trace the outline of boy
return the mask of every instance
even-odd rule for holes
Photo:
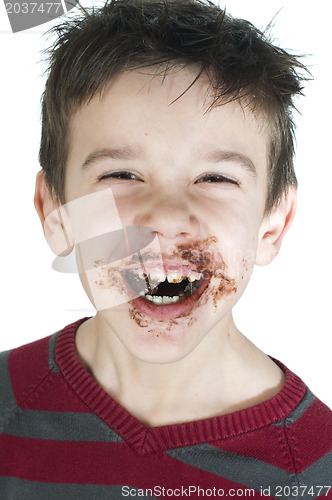
[[[160,497],[243,496],[282,498],[331,498],[331,411],[313,395],[301,380],[278,361],[270,359],[237,330],[231,310],[247,286],[254,264],[267,265],[276,255],[295,214],[296,180],[293,169],[292,98],[301,92],[300,61],[269,43],[251,24],[231,18],[215,5],[197,1],[154,2],[117,0],[59,28],[59,37],[51,53],[51,66],[43,100],[43,124],[40,159],[43,170],[37,175],[35,203],[48,242],[60,260],[75,249],[82,284],[98,313],[92,318],[85,318],[44,339],[1,355],[2,443],[0,490],[3,498],[119,498],[134,496]]]

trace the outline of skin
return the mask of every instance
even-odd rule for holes
[[[296,196],[295,189],[291,189],[270,214],[264,216],[267,187],[269,128],[262,116],[237,102],[223,105],[206,112],[209,102],[207,78],[202,77],[179,99],[173,102],[193,81],[195,73],[190,69],[173,70],[164,80],[147,72],[126,72],[113,79],[103,97],[96,96],[74,114],[71,121],[70,143],[64,196],[68,202],[111,188],[123,225],[146,226],[155,229],[163,256],[182,244],[193,245],[210,237],[215,240],[210,251],[223,259],[228,276],[237,285],[231,293],[205,300],[187,316],[178,318],[174,321],[145,318],[139,325],[132,317],[128,303],[100,311],[78,329],[76,341],[80,360],[103,388],[147,426],[162,425],[209,417],[242,409],[270,398],[282,388],[284,376],[280,369],[239,331],[233,322],[232,309],[243,293],[255,264],[266,265],[278,254],[282,240],[294,217]],[[46,188],[42,171],[37,176],[35,205],[51,247],[55,250],[64,239],[64,222],[55,216],[51,226],[47,218],[58,206]],[[141,148],[140,156],[121,159],[102,158],[82,170],[82,164],[91,153],[104,148],[122,147]],[[217,150],[235,153],[232,158],[215,161],[210,154]],[[130,179],[101,177],[119,170],[133,172]],[[92,303],[94,298],[84,270],[79,277]],[[101,207],[93,212],[97,222],[106,218]],[[249,160],[256,170],[254,174],[241,159],[239,155]],[[219,175],[218,182],[211,182],[211,173]],[[218,280],[215,276],[209,286],[218,286]],[[65,236],[71,241],[70,229]]]

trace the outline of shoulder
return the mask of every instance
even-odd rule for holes
[[[303,398],[300,402],[288,416],[286,419],[286,424],[288,427],[301,434],[305,433],[307,437],[309,437],[306,431],[312,428],[315,428],[316,437],[319,434],[325,434],[325,430],[331,429],[332,421],[332,411],[310,391],[310,389],[306,386],[306,392]],[[332,440],[332,435],[325,436]]]
[[[332,477],[331,467],[332,463],[332,411],[312,393],[307,387],[306,392],[304,397],[294,410],[278,425],[283,425],[288,451],[294,466],[294,471],[298,476],[302,483],[306,485],[330,484]]]
[[[52,356],[52,350],[58,332],[55,334],[11,350],[5,351],[0,353],[0,378],[1,382],[0,387],[0,424],[2,428],[6,422],[20,405],[26,400],[51,372],[55,370],[54,362],[54,356]]]

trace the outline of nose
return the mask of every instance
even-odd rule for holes
[[[200,224],[198,218],[193,212],[190,202],[177,193],[168,195],[158,196],[153,201],[148,203],[141,214],[138,216],[137,225],[151,227],[160,238],[169,242],[179,243],[194,239],[199,236],[200,228]]]

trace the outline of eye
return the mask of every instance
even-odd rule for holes
[[[123,180],[137,180],[143,182],[133,173],[134,172],[121,170],[122,171],[118,171],[110,172],[99,177],[97,181],[100,181],[111,178]]]
[[[234,179],[221,174],[206,174],[197,180],[196,183],[206,182],[211,183],[230,183],[239,186],[239,182],[238,181]]]

